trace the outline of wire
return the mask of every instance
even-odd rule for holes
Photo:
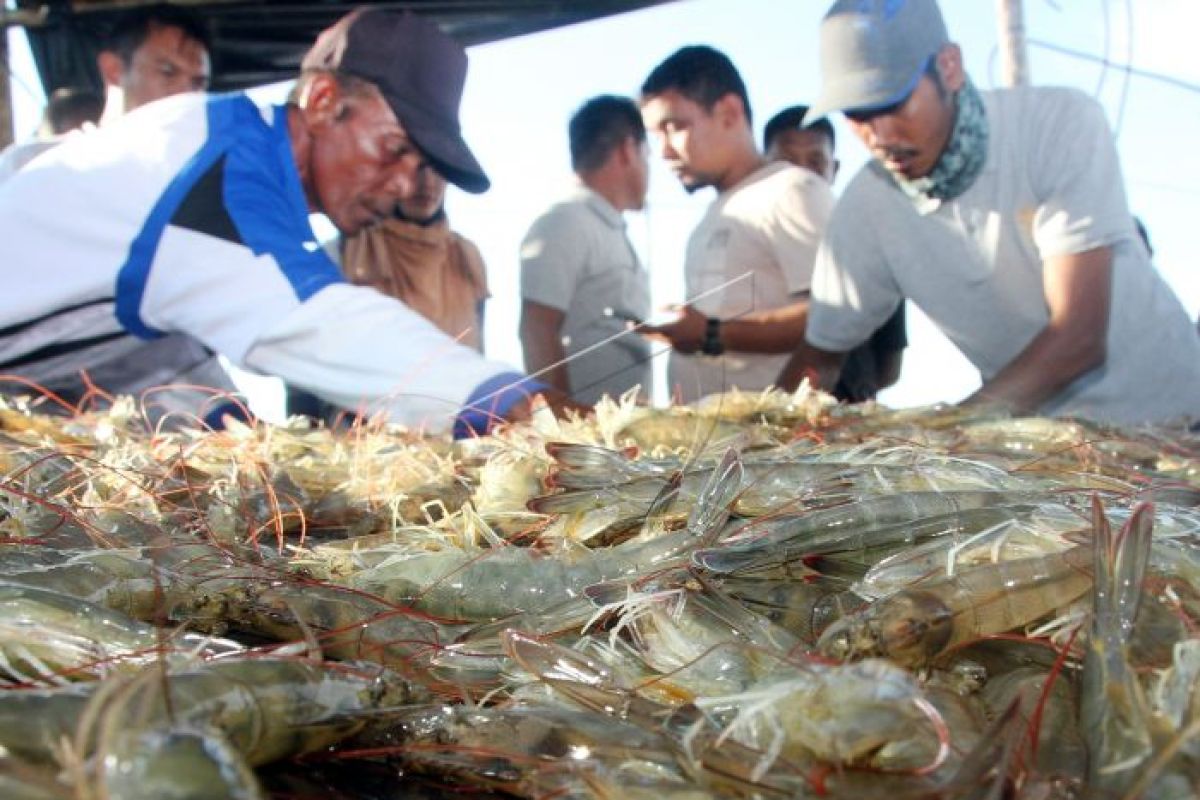
[[[1111,31],[1110,18],[1107,0],[1100,0],[1101,10],[1101,17],[1103,21],[1103,64],[1095,91],[1092,95],[1099,100],[1107,77],[1110,62],[1109,57],[1111,54]]]
[[[1135,67],[1130,64],[1117,64],[1099,56],[1065,47],[1044,40],[1028,39],[1027,44],[1072,57],[1097,63],[1105,63],[1111,66],[1127,71],[1130,75],[1157,81],[1188,91],[1200,94],[1200,85],[1167,75]]]
[[[1126,16],[1126,63],[1123,69],[1123,81],[1116,119],[1114,123],[1114,140],[1119,139],[1126,109],[1131,81],[1131,65],[1133,61],[1134,23],[1132,7],[1132,0],[1125,0]]]

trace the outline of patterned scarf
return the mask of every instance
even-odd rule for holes
[[[981,172],[987,157],[988,143],[988,122],[982,98],[968,78],[957,94],[956,115],[954,126],[946,146],[934,167],[928,175],[910,181],[892,173],[892,179],[914,204],[921,215],[933,213],[944,201],[958,197],[968,189]]]

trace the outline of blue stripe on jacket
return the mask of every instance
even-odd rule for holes
[[[141,338],[156,338],[164,334],[141,319],[141,308],[154,260],[165,230],[192,189],[222,156],[226,157],[223,201],[244,244],[255,254],[273,257],[301,303],[328,285],[343,281],[338,268],[320,247],[309,223],[307,204],[287,134],[286,107],[275,107],[272,125],[265,124],[257,106],[243,94],[211,96],[207,104],[208,139],[167,186],[131,244],[128,257],[116,277],[116,317],[126,330]]]

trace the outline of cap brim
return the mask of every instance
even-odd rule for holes
[[[437,171],[451,183],[470,193],[481,193],[490,189],[490,182],[483,169],[459,133],[451,130],[418,107],[405,103],[403,99],[385,91],[384,95],[404,129]]]
[[[892,106],[902,101],[912,93],[927,67],[927,58],[918,67],[906,80],[898,84],[875,71],[866,71],[839,75],[835,80],[826,82],[819,97],[804,116],[804,125],[836,111],[867,113]]]

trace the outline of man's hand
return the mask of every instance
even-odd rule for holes
[[[669,342],[673,349],[679,352],[688,354],[697,352],[702,345],[705,337],[707,317],[689,305],[672,305],[669,310],[679,312],[679,317],[674,321],[661,325],[638,324],[634,329],[641,334]]]
[[[549,407],[554,413],[556,417],[565,417],[567,411],[572,411],[583,417],[593,412],[592,407],[578,402],[563,392],[549,388],[530,397],[519,400],[510,407],[504,418],[507,422],[525,422],[530,420],[537,409],[543,405]]]

